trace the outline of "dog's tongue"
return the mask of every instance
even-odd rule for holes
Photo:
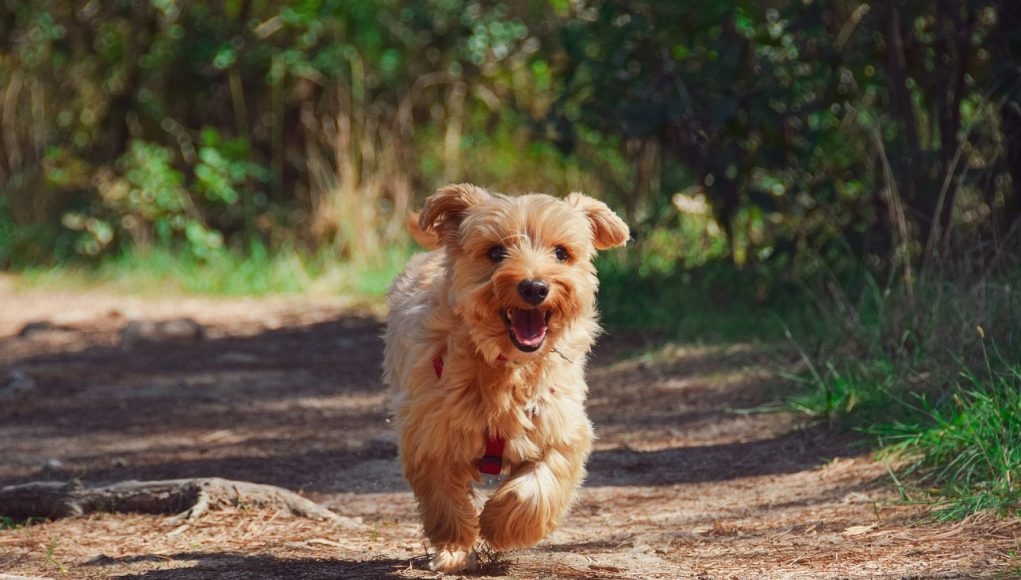
[[[543,341],[546,331],[546,323],[544,313],[540,310],[521,309],[515,308],[513,314],[511,321],[511,326],[516,338],[522,345],[531,347],[539,344]]]

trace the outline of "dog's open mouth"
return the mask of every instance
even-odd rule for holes
[[[552,314],[552,310],[508,308],[501,315],[509,330],[510,337],[516,348],[524,352],[533,352],[539,349],[542,345],[546,336],[547,326]]]

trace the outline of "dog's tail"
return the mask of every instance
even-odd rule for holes
[[[408,215],[407,224],[408,230],[413,239],[420,245],[427,249],[431,250],[438,249],[440,245],[439,238],[434,232],[422,230],[419,225],[419,215],[416,211]]]

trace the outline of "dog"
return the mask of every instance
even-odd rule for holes
[[[576,192],[562,199],[540,193],[514,197],[493,193],[470,184],[444,186],[426,200],[412,235],[435,249],[413,257],[388,291],[389,312],[385,334],[384,379],[394,389],[400,453],[404,475],[416,496],[424,530],[434,550],[430,565],[433,571],[454,572],[476,567],[476,544],[480,539],[497,551],[532,546],[548,535],[565,515],[585,475],[585,463],[591,451],[594,430],[583,407],[587,394],[584,372],[586,358],[599,332],[595,297],[598,285],[593,259],[597,251],[625,245],[630,235],[627,225],[602,202]],[[479,511],[472,483],[481,481],[481,473],[506,475]]]

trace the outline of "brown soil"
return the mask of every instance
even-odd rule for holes
[[[401,477],[379,369],[381,354],[379,312],[324,298],[237,300],[127,298],[100,291],[69,293],[17,290],[9,280],[0,279],[0,390],[15,370],[35,382],[33,388],[0,396],[0,486],[28,481],[80,479],[91,484],[131,480],[219,477],[273,484],[294,490],[366,525],[366,531],[355,531],[243,504],[185,524],[156,515],[96,514],[0,531],[0,574],[64,578],[430,578],[413,499]],[[501,555],[486,564],[477,576],[523,578],[670,578],[943,577],[1009,576],[1021,568],[1016,556],[1021,522],[983,517],[950,526],[925,523],[923,507],[904,503],[889,487],[885,468],[843,438],[788,414],[733,412],[769,404],[781,398],[783,386],[768,371],[783,362],[779,354],[754,346],[672,347],[637,356],[634,337],[606,337],[591,362],[589,410],[600,436],[579,502],[561,528],[535,548]],[[132,317],[157,320],[191,316],[209,329],[204,341],[119,348],[118,332]],[[52,326],[23,338],[16,335],[27,322],[46,319]]]

